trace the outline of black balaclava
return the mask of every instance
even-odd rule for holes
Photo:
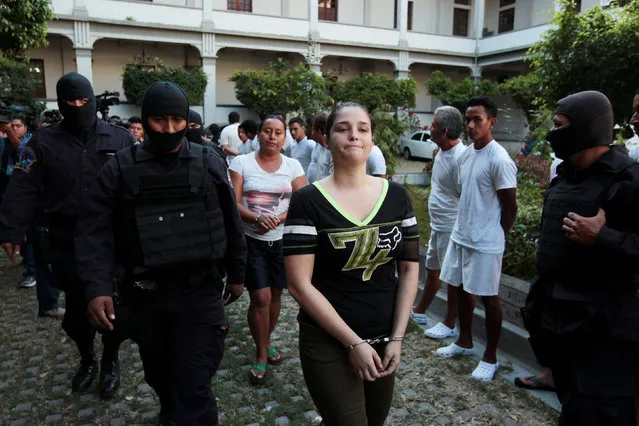
[[[558,158],[566,160],[575,154],[591,147],[610,145],[613,141],[613,130],[614,122],[612,105],[605,95],[597,91],[585,91],[571,95],[560,100],[557,107],[556,114],[564,114],[570,121],[569,126],[548,132],[546,138],[550,143],[555,154]]]
[[[150,126],[148,120],[152,116],[165,116],[182,117],[187,118],[189,111],[189,105],[187,97],[185,93],[180,87],[169,81],[160,81],[150,85],[147,90],[142,103],[142,120],[147,138],[144,144],[145,148],[156,153],[168,153],[177,147],[182,143],[187,127],[182,130],[175,133],[163,133],[154,131]]]
[[[96,100],[94,94],[91,84],[87,78],[75,72],[71,72],[66,74],[59,79],[56,86],[57,99],[59,110],[64,119],[62,124],[73,134],[80,137],[84,135],[95,125],[97,118]],[[78,107],[67,104],[65,101],[72,101],[85,98],[90,99],[85,105]]]
[[[200,114],[193,110],[189,110],[188,123],[195,123],[200,125],[200,128],[188,128],[186,132],[186,139],[191,142],[200,144],[203,142],[202,138],[203,134],[202,121]]]

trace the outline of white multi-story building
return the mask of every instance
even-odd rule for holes
[[[526,71],[521,55],[549,28],[548,22],[556,8],[554,0],[52,0],[56,19],[49,24],[48,47],[27,52],[38,71],[38,97],[55,102],[55,83],[65,72],[78,71],[91,80],[97,93],[107,90],[119,90],[123,104],[125,99],[122,87],[122,66],[145,57],[159,57],[169,66],[202,67],[209,80],[202,107],[205,123],[224,123],[231,108],[243,112],[229,78],[234,71],[260,68],[269,61],[282,57],[292,62],[305,62],[318,72],[331,73],[341,79],[349,79],[363,72],[375,72],[403,78],[411,76],[417,81],[419,89],[416,112],[426,119],[439,103],[426,93],[424,83],[434,69],[440,69],[455,80],[467,77],[501,79]],[[605,0],[584,0],[577,3],[584,9]],[[117,114],[126,117],[137,110],[120,106]]]

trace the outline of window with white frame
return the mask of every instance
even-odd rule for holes
[[[252,0],[227,0],[227,10],[231,10],[245,12],[252,12]]]
[[[412,31],[413,23],[413,1],[408,1],[408,6],[407,15],[408,13],[407,22],[407,30]],[[395,0],[394,5],[394,28],[397,29],[398,27],[398,2],[401,0]]]
[[[456,36],[468,37],[469,33],[470,24],[471,0],[454,0],[453,27],[453,35]]]
[[[499,0],[499,12],[498,33],[508,32],[514,30],[515,10],[515,6],[516,0]]]

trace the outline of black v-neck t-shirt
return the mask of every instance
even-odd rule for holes
[[[295,192],[291,201],[284,231],[284,252],[286,256],[308,254],[315,254],[312,283],[328,300],[343,320],[362,338],[371,338],[391,334],[398,288],[397,265],[399,261],[419,261],[419,242],[418,227],[409,196],[405,188],[398,184],[384,180],[382,194],[370,215],[362,221],[356,220],[341,209],[318,182]],[[320,327],[302,308],[300,314],[300,321],[313,326]]]

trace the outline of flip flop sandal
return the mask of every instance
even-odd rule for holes
[[[282,360],[281,354],[279,354],[279,353],[275,347],[273,347],[267,351],[267,356],[268,354],[267,360],[268,364],[273,365],[277,365],[281,364]],[[279,358],[276,358],[277,355],[279,355]]]
[[[555,391],[555,388],[542,382],[535,376],[531,376],[527,377],[521,378],[515,378],[514,384],[518,387],[524,389],[532,390],[549,391]],[[528,382],[533,384],[526,383]]]
[[[480,362],[472,374],[472,378],[484,382],[490,382],[493,378],[495,373],[499,366],[499,362],[492,364],[482,361]]]
[[[258,364],[254,363],[252,366],[252,370],[249,370],[248,373],[250,381],[254,384],[262,384],[264,383],[266,379],[266,374],[265,376],[267,365],[265,364]],[[257,375],[253,374],[253,370],[257,370]],[[264,371],[264,375],[260,376]]]

